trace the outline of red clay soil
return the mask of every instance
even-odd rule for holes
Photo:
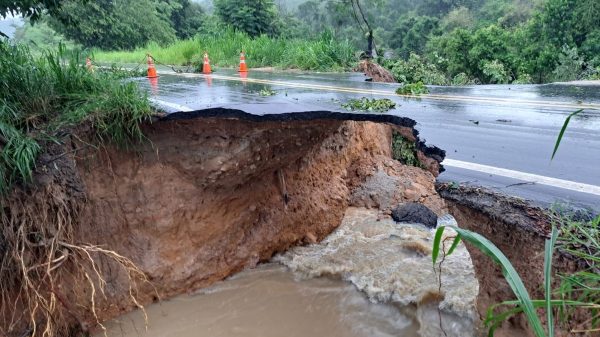
[[[163,121],[145,127],[145,133],[152,143],[142,147],[134,154],[110,149],[91,153],[76,160],[88,200],[82,213],[78,236],[84,241],[100,244],[132,259],[149,277],[153,287],[146,286],[139,294],[144,303],[205,287],[247,267],[251,267],[294,245],[322,239],[340,225],[353,189],[378,170],[385,169],[389,175],[400,175],[412,182],[395,196],[396,200],[421,200],[440,212],[444,202],[434,193],[434,175],[421,169],[403,166],[391,160],[391,126],[374,123],[326,120],[282,122],[251,122],[234,119],[201,118],[189,120]],[[98,305],[100,320],[112,318],[134,307],[127,298],[124,275],[112,275],[109,298]]]
[[[389,71],[378,64],[373,62],[369,60],[362,60],[358,65],[356,71],[364,73],[367,76],[371,78],[375,82],[393,83],[397,83],[393,76]]]

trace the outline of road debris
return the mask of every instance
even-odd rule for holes
[[[349,111],[359,111],[378,112],[383,113],[395,108],[396,108],[396,103],[389,99],[371,99],[364,97],[360,99],[352,99],[346,103],[340,105],[344,108]]]

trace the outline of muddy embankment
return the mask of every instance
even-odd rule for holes
[[[549,237],[553,220],[547,210],[534,206],[522,199],[505,196],[483,188],[463,186],[457,187],[452,184],[440,184],[436,184],[436,189],[445,201],[449,211],[456,219],[460,227],[476,232],[491,240],[507,257],[521,277],[532,298],[543,299],[545,295],[543,290],[544,278],[543,270],[544,260],[545,240]],[[479,250],[467,244],[467,248],[471,256],[480,287],[477,305],[480,315],[485,315],[489,306],[507,300],[514,298],[513,292],[503,277],[500,267]],[[528,330],[524,317],[516,316],[497,333],[498,336],[519,336],[534,335]],[[559,251],[555,254],[552,265],[554,274],[572,272],[584,267]],[[586,318],[574,317],[571,323],[583,322]],[[558,278],[554,277],[554,287],[558,286]],[[557,335],[570,335],[565,332],[559,331]]]
[[[107,147],[96,148],[89,146],[78,137],[72,137],[71,150],[39,164],[35,174],[41,177],[55,171],[60,178],[50,178],[70,191],[76,191],[81,204],[77,208],[77,222],[69,236],[77,244],[89,243],[114,251],[132,260],[147,276],[149,282],[141,282],[133,293],[140,303],[148,303],[204,287],[244,269],[253,266],[294,245],[320,241],[340,225],[354,191],[373,175],[391,177],[395,188],[388,199],[393,201],[388,206],[378,204],[377,194],[373,192],[359,196],[354,202],[357,206],[379,206],[386,212],[398,202],[420,201],[441,214],[445,205],[434,189],[435,176],[439,171],[444,151],[426,146],[418,140],[413,120],[383,115],[351,115],[357,121],[349,121],[347,115],[324,113],[263,117],[250,116],[239,112],[215,111],[211,112],[174,114],[143,127],[149,141],[129,152]],[[101,259],[98,265],[103,279],[97,278],[93,266],[80,278],[64,276],[58,284],[40,284],[49,288],[42,293],[61,314],[60,319],[83,325],[83,330],[94,329],[97,321],[104,321],[137,307],[131,302],[128,275],[112,262]],[[415,167],[404,166],[391,158],[392,128],[418,144],[418,156],[431,172]],[[49,183],[36,178],[41,187],[19,194],[22,199],[47,196]],[[22,335],[17,324],[2,329],[10,335]],[[68,259],[69,247],[65,243],[61,251]],[[61,193],[60,200],[70,200],[69,193]],[[19,211],[11,208],[12,215],[18,219]],[[27,304],[17,305],[18,311],[23,311]],[[14,322],[14,317],[5,317],[4,322]],[[3,303],[4,310],[9,307],[8,300]],[[60,173],[62,166],[71,168]],[[373,117],[380,123],[368,122]],[[11,298],[18,303],[22,297]]]
[[[36,170],[38,189],[16,193],[23,202],[44,205],[43,209],[56,207],[43,200],[52,184],[42,178],[55,171],[68,192],[52,193],[52,200],[62,200],[57,208],[67,207],[65,201],[77,199],[76,225],[68,236],[77,244],[90,243],[116,252],[132,260],[148,278],[148,282],[139,282],[133,293],[141,305],[208,286],[235,273],[269,259],[293,246],[321,241],[340,226],[349,207],[374,208],[382,219],[388,217],[392,207],[404,202],[423,203],[440,216],[450,211],[462,226],[486,235],[508,254],[518,271],[527,271],[526,283],[533,292],[541,281],[541,263],[546,224],[530,207],[515,208],[512,202],[494,199],[469,198],[469,192],[440,186],[436,192],[435,181],[445,152],[420,142],[413,120],[385,115],[355,115],[324,112],[258,116],[216,109],[212,111],[173,114],[142,127],[149,141],[129,152],[107,147],[95,148],[72,136],[72,149],[49,160],[43,156]],[[134,309],[127,274],[112,261],[100,258],[98,265],[103,279],[95,278],[94,270],[80,280],[66,272],[60,284],[44,284],[55,308],[62,312],[60,319],[82,325],[84,330],[97,328],[96,324]],[[470,248],[480,285],[479,309],[482,316],[488,303],[513,298],[498,269],[476,251]],[[417,156],[425,169],[403,165],[392,158],[392,130],[417,144]],[[23,336],[23,325],[15,324],[2,330],[13,336]],[[18,304],[22,297],[10,297],[18,311],[25,312],[26,303]],[[11,314],[9,300],[2,299],[3,314]],[[102,293],[90,283],[107,285]],[[403,236],[390,228],[390,238]],[[12,208],[10,212],[17,218],[22,214]],[[64,256],[74,249],[64,245]],[[4,322],[15,320],[4,316]]]

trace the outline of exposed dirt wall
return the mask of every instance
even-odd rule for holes
[[[437,184],[437,190],[445,200],[450,212],[456,219],[460,227],[479,233],[494,243],[509,259],[521,277],[532,298],[544,299],[543,284],[544,245],[552,226],[552,220],[546,211],[520,199],[501,195],[485,189],[465,186],[456,187],[451,184]],[[490,305],[515,298],[501,271],[500,267],[477,249],[466,244],[473,261],[480,287],[478,302],[478,311],[483,318]],[[522,316],[505,326],[498,336],[525,335],[529,332]],[[555,254],[553,265],[554,273],[577,270],[576,262],[560,254]]]
[[[385,169],[389,175],[403,175],[420,187],[405,186],[395,200],[425,200],[439,209],[444,206],[433,190],[434,177],[431,173],[414,167],[405,167],[390,159],[391,126],[373,123],[332,120],[251,122],[235,119],[200,118],[196,119],[162,121],[146,127],[145,132],[153,145],[142,146],[135,154],[109,149],[91,152],[78,159],[79,172],[83,179],[88,201],[83,213],[79,235],[86,240],[109,247],[130,258],[148,274],[155,289],[148,287],[141,292],[143,301],[150,301],[157,295],[163,298],[209,285],[247,267],[252,266],[293,245],[322,239],[340,224],[353,190],[375,172]],[[100,319],[107,319],[132,308],[125,299],[126,289],[120,287],[123,276],[114,275],[112,292],[100,311]]]

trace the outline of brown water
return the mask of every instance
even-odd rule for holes
[[[107,336],[139,337],[233,337],[237,336],[252,337],[316,337],[321,336],[338,337],[416,337],[418,328],[414,318],[415,311],[407,308],[400,310],[392,305],[371,303],[365,295],[347,282],[325,278],[296,280],[293,273],[281,265],[269,264],[239,274],[227,280],[193,295],[181,296],[146,308],[149,319],[147,330],[141,313],[135,311],[107,324]]]
[[[323,337],[466,337],[474,335],[475,307],[478,285],[471,260],[465,247],[461,244],[452,255],[446,258],[443,266],[441,293],[431,261],[432,231],[418,224],[396,224],[392,219],[380,218],[377,210],[349,208],[340,227],[321,243],[295,248],[273,259],[282,264],[268,264],[241,273],[197,294],[182,296],[148,307],[149,325],[146,330],[142,314],[138,312],[129,314],[107,324],[107,336],[144,337]]]

